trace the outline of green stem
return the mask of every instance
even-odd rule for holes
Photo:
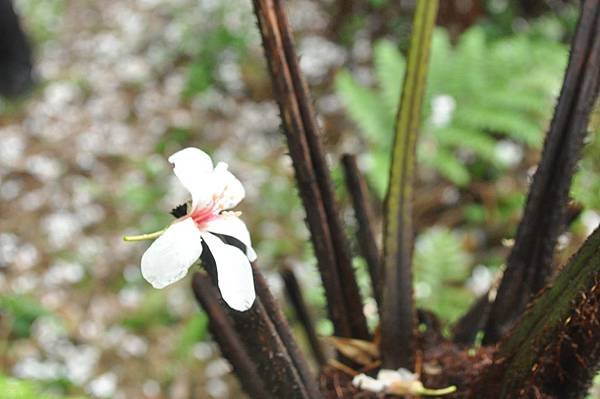
[[[418,392],[417,393],[422,396],[438,396],[447,395],[453,393],[457,390],[456,386],[453,385],[448,387],[439,389],[432,389],[424,388]]]
[[[125,241],[140,241],[149,240],[157,238],[163,234],[166,230],[167,229],[164,229],[151,233],[133,236],[124,236],[123,239]]]
[[[416,349],[416,313],[412,289],[412,254],[414,245],[413,206],[413,185],[415,173],[416,142],[422,116],[422,105],[426,89],[426,78],[431,41],[437,12],[438,0],[418,0],[415,12],[406,72],[397,116],[388,191],[386,199],[383,266],[384,274],[382,310],[381,349],[384,367],[394,369],[401,367],[413,369]]]

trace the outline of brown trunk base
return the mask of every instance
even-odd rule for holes
[[[448,341],[444,341],[430,347],[425,352],[423,360],[420,364],[421,380],[427,388],[439,389],[454,385],[458,388],[455,393],[444,396],[445,399],[458,399],[467,398],[474,383],[485,368],[492,363],[493,348],[487,347],[475,351],[471,351]],[[382,399],[381,395],[361,390],[352,385],[352,376],[332,366],[324,367],[319,379],[320,389],[326,399],[341,398]],[[398,396],[384,396],[388,398],[398,398]],[[371,375],[376,376],[376,371]]]

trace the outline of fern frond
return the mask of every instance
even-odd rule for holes
[[[540,126],[529,120],[519,117],[515,113],[505,112],[476,105],[472,105],[467,109],[458,109],[455,115],[457,123],[476,129],[489,131],[492,133],[502,133],[515,140],[535,148],[540,148],[542,141]]]
[[[393,118],[387,111],[380,97],[371,89],[362,86],[346,71],[339,72],[335,79],[336,90],[341,97],[343,102],[347,107],[352,120],[356,123],[369,139],[374,141],[381,140],[385,137],[390,135],[391,127],[393,124]]]
[[[402,86],[406,66],[405,61],[394,44],[387,40],[382,40],[375,45],[373,53],[374,57],[374,66],[376,75],[378,80],[381,93],[381,97],[385,102],[388,109],[392,115],[397,111],[400,99],[400,93]]]

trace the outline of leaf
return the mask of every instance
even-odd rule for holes
[[[332,337],[326,337],[340,353],[359,364],[364,366],[369,365],[379,360],[379,350],[376,345],[372,342],[355,339],[330,336]]]
[[[385,102],[390,114],[393,116],[397,110],[400,99],[400,95],[406,66],[405,61],[394,44],[387,40],[382,40],[377,43],[374,48],[374,63],[375,71],[381,91],[381,97]]]
[[[336,89],[348,109],[353,121],[357,124],[370,140],[377,142],[381,140],[389,133],[392,122],[393,115],[388,113],[385,106],[375,92],[358,84],[348,72],[342,71],[336,75],[335,82]]]

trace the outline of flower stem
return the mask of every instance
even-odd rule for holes
[[[457,387],[453,385],[448,387],[440,389],[430,389],[424,388],[418,392],[419,395],[424,396],[438,396],[447,395],[452,393],[456,391]]]
[[[138,241],[149,240],[157,238],[164,233],[166,229],[161,229],[161,230],[151,233],[133,236],[124,236],[123,239],[125,241]]]

